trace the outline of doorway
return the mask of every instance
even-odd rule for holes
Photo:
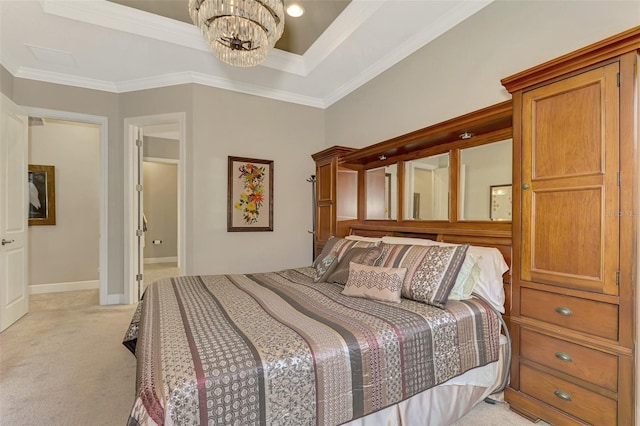
[[[75,123],[82,125],[97,126],[99,134],[98,151],[99,161],[98,193],[98,275],[99,301],[100,305],[116,304],[121,302],[120,297],[110,298],[108,291],[108,219],[107,209],[108,179],[108,153],[107,149],[108,143],[108,121],[107,117],[90,115],[64,111],[27,107],[22,108],[30,117],[38,117],[44,120],[50,120]],[[91,282],[85,282],[85,286],[92,286]]]
[[[166,278],[179,275],[178,236],[178,160],[164,157],[152,157],[153,153],[164,154],[159,148],[172,144],[178,145],[178,140],[152,137],[149,129],[145,128],[143,167],[143,214],[144,218],[143,241],[142,247],[143,269],[142,292],[152,282],[162,278]]]
[[[185,271],[185,177],[185,155],[186,113],[171,113],[157,115],[129,118],[125,119],[125,146],[124,153],[125,175],[125,257],[124,261],[125,279],[125,303],[136,303],[142,295],[143,283],[149,281],[145,279],[145,247],[152,247],[155,253],[166,243],[164,238],[157,238],[151,235],[151,217],[147,223],[149,236],[144,231],[144,214],[145,186],[143,169],[146,157],[148,163],[167,165],[174,164],[177,180],[177,253],[173,275],[184,275]],[[173,256],[158,255],[159,263],[174,263],[163,261]],[[153,273],[154,263],[149,263],[148,271]],[[162,241],[154,244],[153,240]],[[168,150],[174,154],[167,154]]]

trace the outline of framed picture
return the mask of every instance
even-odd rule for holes
[[[511,221],[512,219],[512,184],[506,184],[504,185],[494,185],[490,186],[490,219],[496,221],[504,221],[502,220]]]
[[[28,222],[29,226],[52,225],[56,225],[55,198],[55,170],[54,166],[37,165],[28,165],[28,172],[29,198]]]
[[[228,195],[227,199],[228,205],[227,232],[238,232],[273,231],[273,161],[229,156],[228,161]]]

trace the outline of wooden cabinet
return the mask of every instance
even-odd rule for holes
[[[338,220],[357,219],[357,192],[358,184],[356,171],[340,168],[341,158],[356,149],[344,147],[335,146],[312,155],[312,157],[316,163],[316,193],[315,208],[316,212],[314,232],[314,259],[318,256],[328,239],[332,236],[337,235]],[[339,197],[341,202],[337,203]]]
[[[504,395],[513,409],[531,418],[541,418],[553,424],[633,425],[635,420],[634,345],[637,324],[636,313],[637,219],[634,195],[638,191],[637,150],[637,50],[640,46],[639,27],[503,80],[503,85],[513,94],[514,118],[514,201],[513,238],[513,265],[511,325],[513,356],[510,386]]]

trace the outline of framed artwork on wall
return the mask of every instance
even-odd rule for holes
[[[229,156],[228,161],[227,232],[242,232],[273,231],[273,161]]]
[[[28,222],[29,226],[52,225],[56,225],[55,192],[55,167],[44,165],[28,165],[28,172],[29,198]]]

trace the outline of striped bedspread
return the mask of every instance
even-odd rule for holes
[[[449,302],[444,310],[409,300],[396,304],[343,296],[339,284],[313,283],[311,267],[270,273],[246,275],[191,276],[156,281],[145,293],[123,342],[137,357],[137,396],[129,420],[129,425],[249,425],[254,424],[337,425],[389,406],[471,369],[498,360],[499,319],[483,301],[475,300]]]

